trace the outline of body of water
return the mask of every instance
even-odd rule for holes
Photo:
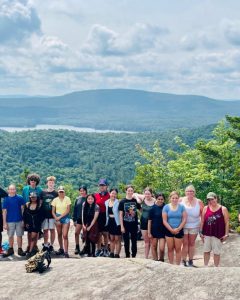
[[[39,124],[41,125],[37,125],[34,127],[0,127],[0,130],[3,130],[9,132],[17,132],[33,130],[46,130],[50,129],[57,130],[65,130],[81,132],[96,133],[134,133],[136,132],[127,131],[107,130],[101,130],[90,128],[79,127],[64,125],[57,125]]]

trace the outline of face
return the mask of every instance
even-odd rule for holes
[[[132,198],[134,191],[132,187],[129,187],[126,191],[126,195],[130,198]]]
[[[36,181],[34,180],[30,180],[30,186],[33,188],[37,187],[36,186]]]
[[[106,192],[108,187],[105,185],[99,185],[99,191],[102,192]]]
[[[58,191],[58,194],[60,198],[64,198],[65,194],[65,192],[63,191]]]
[[[32,202],[36,202],[37,201],[37,197],[32,197],[30,198]]]
[[[146,191],[145,190],[144,195],[147,200],[150,200],[152,197],[152,195],[150,191]]]
[[[14,185],[10,185],[8,188],[8,193],[10,196],[14,196],[16,193],[16,187]]]
[[[80,196],[84,197],[88,194],[87,193],[82,187],[79,191]]]
[[[208,199],[207,200],[209,205],[213,206],[217,205],[217,199],[215,198],[210,198]]]
[[[177,194],[173,194],[170,199],[170,201],[173,205],[177,205],[179,200],[179,196]]]
[[[165,201],[163,196],[158,196],[158,198],[156,200],[156,204],[160,206],[162,206],[164,204],[164,200]]]
[[[195,196],[195,191],[191,189],[189,189],[185,191],[185,195],[190,198]]]
[[[54,189],[55,183],[55,181],[51,180],[50,179],[47,183],[48,188],[50,189]]]
[[[90,194],[87,199],[88,204],[92,205],[94,203],[94,199]]]
[[[112,200],[113,200],[117,198],[117,193],[114,189],[112,192],[111,190],[110,197]]]

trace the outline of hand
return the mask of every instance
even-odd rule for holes
[[[201,233],[200,232],[200,237],[203,243],[204,243],[204,240],[205,236]]]
[[[221,242],[227,241],[226,240],[228,236],[229,235],[224,235],[221,239],[220,238]]]
[[[124,233],[125,233],[125,229],[124,226],[121,226],[121,232]]]
[[[92,226],[88,226],[87,229],[87,231],[90,231],[91,227]]]
[[[57,217],[55,218],[56,222],[59,222],[61,218],[62,217]]]
[[[176,235],[177,234],[181,231],[180,230],[179,228],[175,228]]]
[[[5,223],[4,222],[3,227],[5,230],[8,230],[8,225],[9,224]]]
[[[172,234],[176,235],[178,233],[176,229],[172,229],[171,232]]]
[[[86,230],[86,226],[84,224],[83,227],[82,227],[85,232]]]
[[[148,233],[148,237],[151,239],[152,238],[152,234],[150,233]]]

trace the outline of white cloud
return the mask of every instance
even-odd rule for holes
[[[228,20],[224,20],[222,24],[224,32],[225,37],[229,43],[239,46],[240,44],[240,20],[236,20],[232,21]]]
[[[0,42],[3,43],[11,42],[16,43],[23,40],[33,33],[40,33],[41,29],[41,23],[36,11],[31,5],[29,1],[25,0],[20,1],[14,0],[0,0],[0,8],[1,6],[0,15]]]

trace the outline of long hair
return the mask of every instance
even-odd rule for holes
[[[90,225],[87,223],[91,222],[94,217],[95,212],[96,200],[95,195],[93,194],[88,194],[83,208],[83,223],[85,224],[87,224]],[[89,196],[93,197],[94,201],[92,205],[90,207],[90,205],[87,200]]]
[[[41,205],[40,201],[40,197],[38,195],[37,197],[37,204],[36,209],[39,209]],[[32,197],[29,197],[29,204],[28,209],[31,204],[32,202]]]

